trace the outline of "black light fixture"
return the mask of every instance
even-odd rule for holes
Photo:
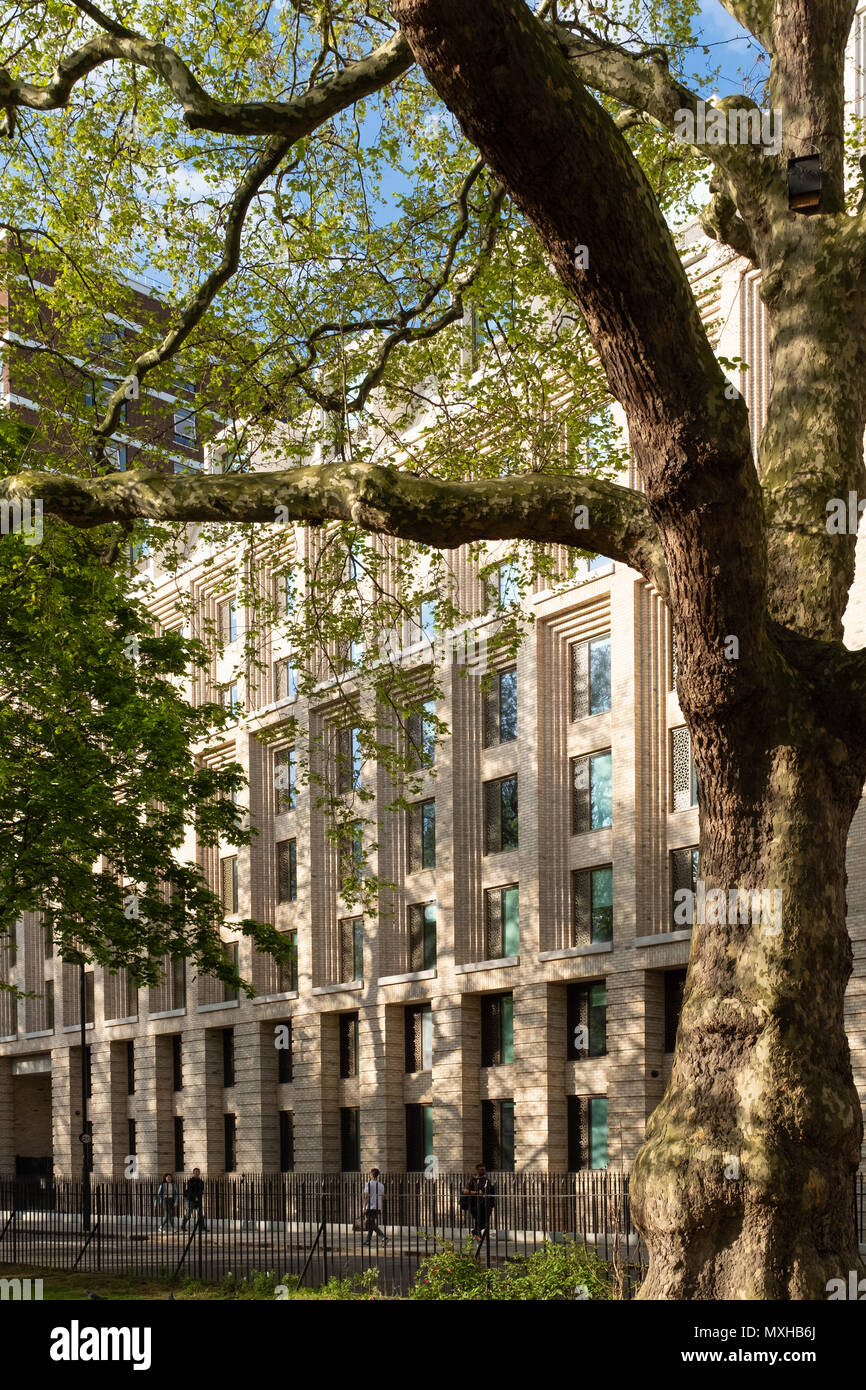
[[[812,154],[804,156],[789,158],[787,164],[788,207],[791,211],[808,214],[820,211],[822,179],[821,158],[820,154]]]

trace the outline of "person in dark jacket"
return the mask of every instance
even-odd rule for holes
[[[496,1205],[496,1191],[495,1186],[487,1174],[484,1163],[476,1165],[476,1176],[470,1180],[464,1191],[469,1197],[469,1211],[473,1220],[472,1232],[479,1246],[489,1226],[491,1214]]]
[[[199,1218],[201,1222],[201,1230],[206,1230],[202,1210],[204,1187],[204,1182],[200,1174],[200,1169],[196,1167],[184,1188],[184,1195],[186,1207],[186,1213],[181,1224],[181,1229],[185,1229],[189,1220],[193,1217],[193,1229],[195,1225],[195,1218]]]

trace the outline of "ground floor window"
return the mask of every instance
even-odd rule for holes
[[[514,1101],[509,1100],[490,1100],[482,1102],[482,1159],[489,1171],[514,1172]]]

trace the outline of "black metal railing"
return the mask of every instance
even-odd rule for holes
[[[384,1244],[373,1234],[369,1247],[362,1217],[364,1174],[281,1173],[277,1174],[231,1174],[206,1179],[201,1214],[194,1212],[183,1226],[187,1206],[182,1197],[169,1215],[158,1197],[159,1179],[92,1179],[90,1228],[86,1230],[80,1179],[0,1177],[0,1265],[115,1273],[154,1279],[179,1273],[207,1281],[259,1272],[301,1276],[309,1286],[319,1286],[330,1276],[349,1277],[376,1266],[384,1293],[406,1292],[421,1262],[448,1243],[461,1244],[467,1237],[471,1218],[459,1203],[468,1175],[385,1174]],[[497,1201],[478,1257],[495,1265],[532,1253],[546,1243],[571,1240],[585,1245],[616,1270],[624,1298],[632,1296],[645,1272],[646,1252],[631,1222],[627,1174],[597,1171],[572,1174],[493,1173]],[[866,1242],[866,1179],[861,1173],[855,1181],[854,1208],[859,1242]]]

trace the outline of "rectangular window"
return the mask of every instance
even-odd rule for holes
[[[575,721],[611,710],[610,646],[610,636],[572,644],[571,649],[571,719]]]
[[[359,1110],[355,1107],[341,1107],[340,1114],[341,1172],[360,1172],[360,1133]]]
[[[134,1094],[136,1089],[135,1068],[135,1046],[134,1041],[128,1040],[126,1044],[127,1086],[127,1094],[130,1095]]]
[[[183,1059],[182,1036],[179,1032],[172,1036],[172,1090],[176,1092],[183,1090]]]
[[[276,701],[285,700],[293,702],[298,699],[298,683],[296,667],[290,659],[284,658],[274,663],[274,697]]]
[[[697,891],[699,852],[698,847],[689,847],[672,851],[670,855],[671,915],[672,930],[680,930],[693,925],[695,897]]]
[[[85,972],[85,1023],[89,1024],[93,1024],[95,1020],[95,995],[94,991],[95,979],[93,970]]]
[[[595,868],[577,870],[572,873],[572,946],[580,946],[613,941],[612,865],[606,865]]]
[[[339,849],[341,886],[344,890],[351,885],[355,886],[363,878],[365,863],[363,843],[363,823],[358,820],[341,827],[341,837]]]
[[[431,1070],[433,1063],[432,1049],[433,1037],[433,1020],[432,1005],[428,1003],[405,1006],[405,1069],[407,1073],[413,1073]]]
[[[296,752],[294,748],[280,750],[274,754],[274,780],[276,796],[276,813],[280,814],[294,808],[296,795],[297,767]]]
[[[135,1156],[137,1152],[137,1146],[136,1119],[128,1119],[127,1123],[128,1133],[128,1156]]]
[[[409,933],[409,956],[408,971],[413,972],[435,968],[436,958],[437,906],[435,902],[420,904],[411,904],[408,909]]]
[[[672,810],[677,811],[698,805],[697,775],[691,752],[690,736],[686,725],[671,729],[671,788]]]
[[[513,1100],[482,1101],[482,1160],[489,1171],[514,1172],[514,1104]]]
[[[612,826],[612,763],[610,751],[591,754],[571,759],[572,779],[572,833],[576,834]]]
[[[217,603],[217,631],[219,640],[224,646],[236,641],[238,634],[236,601],[227,599]]]
[[[90,1045],[84,1047],[84,1057],[83,1061],[85,1077],[85,1093],[88,1098],[92,1098],[92,1049]]]
[[[137,1017],[138,1007],[138,986],[134,978],[127,970],[123,975],[123,979],[125,987],[125,999],[126,1017]]]
[[[224,708],[230,711],[232,716],[237,717],[240,705],[239,694],[239,687],[237,682],[232,682],[219,687],[217,694],[218,698],[218,703]]]
[[[487,1067],[505,1065],[514,1062],[513,994],[509,992],[481,996],[481,1067]]]
[[[491,889],[485,891],[485,959],[494,960],[517,955],[519,951],[519,890],[517,884],[501,888]]]
[[[277,843],[277,899],[280,904],[297,901],[297,843],[295,838]]]
[[[485,835],[485,853],[494,853],[518,848],[518,779],[516,774],[508,777],[484,783]]]
[[[426,1172],[426,1158],[433,1154],[434,1125],[432,1104],[410,1104],[405,1106],[406,1124],[406,1170],[410,1172]]]
[[[340,980],[336,983],[349,983],[364,978],[363,948],[364,943],[363,924],[363,916],[356,917],[341,919],[339,924],[340,938]]]
[[[224,1172],[234,1172],[236,1167],[236,1144],[237,1116],[232,1113],[225,1113],[224,1118]]]
[[[223,1088],[233,1087],[235,1083],[235,1059],[234,1032],[232,1028],[222,1030]]]
[[[170,963],[170,1008],[175,1009],[185,1009],[187,1000],[186,991],[186,960],[182,957],[172,957]]]
[[[569,1060],[578,1060],[588,1057],[606,1056],[606,1020],[607,998],[605,981],[575,983],[567,986],[567,1056]]]
[[[500,606],[514,606],[520,602],[519,568],[514,560],[505,562],[499,566],[496,575],[494,594]]]
[[[665,972],[664,985],[665,1033],[664,1050],[669,1053],[675,1050],[677,1032],[682,1006],[687,972],[685,968]]]
[[[419,612],[418,626],[421,638],[432,642],[436,629],[436,600],[428,599],[421,602]]]
[[[279,1035],[274,1035],[277,1042],[277,1074],[278,1084],[287,1084],[293,1081],[293,1033],[291,1020],[283,1020],[278,1026],[281,1031]]]
[[[435,710],[435,700],[430,699],[424,702],[421,710],[410,714],[406,720],[409,761],[415,770],[432,766],[435,761],[436,737]]]
[[[338,1019],[339,1033],[339,1077],[343,1079],[357,1076],[359,1072],[359,1016],[357,1012],[340,1014]]]
[[[294,1170],[294,1139],[293,1112],[288,1110],[279,1111],[279,1144],[280,1156],[279,1165],[281,1173]]]
[[[606,1097],[586,1097],[568,1096],[568,1169],[573,1172],[588,1169],[606,1169],[608,1165],[608,1126],[607,1111],[608,1105]]]
[[[517,672],[515,667],[493,674],[485,699],[485,746],[489,747],[512,741],[517,738]]]
[[[236,971],[238,970],[239,958],[239,945],[236,943],[224,943],[223,949],[226,962]],[[223,988],[224,998],[224,1002],[230,1002],[238,999],[238,990],[225,982]]]
[[[414,873],[422,870],[436,868],[436,835],[435,800],[429,799],[412,805],[408,815],[409,839],[409,871]]]
[[[197,436],[195,411],[188,410],[176,410],[173,415],[173,443],[190,448],[196,448]]]
[[[224,912],[228,915],[236,915],[238,911],[238,858],[236,855],[220,860],[221,888],[221,896]]]
[[[45,1010],[45,1031],[53,1031],[55,1026],[54,989],[54,980],[45,982],[44,990]]]
[[[293,575],[289,573],[274,575],[273,584],[274,604],[280,614],[289,614],[294,612],[296,595]]]
[[[298,969],[297,932],[293,931],[286,934],[292,941],[292,953],[290,959],[280,963],[277,973],[277,993],[297,992],[298,988]]]
[[[336,736],[337,786],[340,794],[345,794],[360,787],[362,770],[362,757],[360,728],[356,726],[337,728]]]
[[[185,1166],[184,1141],[184,1122],[183,1118],[179,1116],[174,1116],[174,1169],[176,1173],[182,1173]]]

